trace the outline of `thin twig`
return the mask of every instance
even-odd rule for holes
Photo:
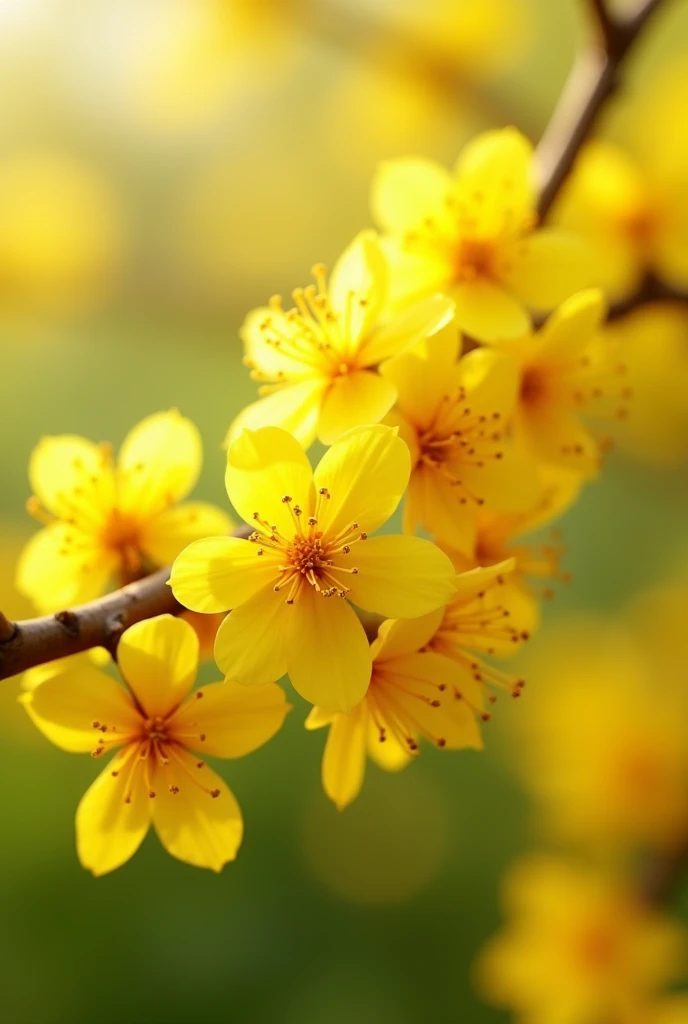
[[[598,0],[592,3],[601,31],[603,47],[593,45],[582,53],[576,61],[558,104],[537,148],[536,154],[540,197],[538,211],[541,220],[546,217],[571,171],[579,152],[593,129],[603,108],[618,86],[625,61],[633,45],[663,0],[644,0],[633,15],[616,19],[609,11],[604,0]]]
[[[676,288],[658,279],[653,274],[648,274],[638,289],[626,298],[617,302],[611,306],[607,318],[608,322],[620,319],[639,308],[653,302],[672,302],[688,306],[688,290]]]

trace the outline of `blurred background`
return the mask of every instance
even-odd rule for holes
[[[370,223],[367,189],[379,159],[418,153],[449,163],[474,131],[512,122],[536,140],[549,115],[585,28],[579,0],[60,0],[0,0],[0,607],[15,618],[31,612],[12,590],[13,562],[33,527],[25,512],[28,455],[41,434],[69,432],[119,444],[129,427],[150,412],[177,406],[198,424],[205,440],[205,468],[196,496],[223,503],[221,442],[232,418],[255,395],[241,358],[238,329],[245,312],[271,295],[305,282],[314,261],[333,261],[357,230]],[[471,962],[499,921],[498,892],[501,871],[540,834],[517,770],[522,720],[537,700],[538,674],[520,703],[502,702],[486,731],[486,754],[427,751],[405,774],[386,776],[371,766],[361,798],[341,816],[323,796],[319,774],[324,734],[303,731],[306,707],[297,697],[283,732],[255,755],[220,767],[244,809],[247,834],[238,860],[218,877],[174,862],[150,835],[133,862],[98,881],[79,868],[73,848],[73,813],[97,766],[88,758],[68,756],[48,745],[16,703],[18,681],[1,683],[0,1005],[7,1024],[253,1021],[414,1024],[435,1015],[476,1024],[510,1019],[482,1005],[471,987]],[[546,609],[544,628],[570,612],[617,613],[639,592],[667,580],[688,585],[688,478],[684,463],[657,464],[620,451],[562,524],[572,580]],[[629,73],[631,93],[640,94],[660,68],[688,59],[688,3],[676,0],[658,17]],[[688,924],[688,890],[676,904]]]

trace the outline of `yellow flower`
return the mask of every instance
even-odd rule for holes
[[[685,196],[688,177],[687,136],[682,113],[688,101],[688,79],[684,67],[676,66],[660,75],[652,88],[645,89],[640,103],[631,104],[627,125],[621,132],[623,146],[602,140],[591,141],[584,149],[553,213],[558,223],[581,234],[589,244],[595,281],[605,288],[611,300],[616,301],[634,292],[645,274],[649,272],[678,288],[688,287],[688,201]]]
[[[429,542],[416,538],[392,536],[367,537],[391,516],[407,485],[410,463],[408,449],[392,428],[380,425],[354,429],[329,449],[313,473],[302,447],[290,434],[276,427],[244,432],[229,449],[226,481],[229,498],[241,516],[256,528],[250,540],[226,537],[196,541],[174,563],[170,582],[177,600],[194,611],[211,612],[234,609],[221,626],[216,639],[215,656],[221,670],[242,683],[261,683],[278,679],[287,671],[296,690],[312,702],[347,712],[362,699],[371,678],[371,657],[364,629],[349,603],[388,617],[413,618],[444,604],[454,592],[454,573],[449,559]]]
[[[445,297],[435,296],[384,323],[381,317],[387,294],[387,265],[375,234],[365,231],[356,238],[336,264],[328,286],[322,265],[312,269],[317,284],[293,292],[295,308],[284,312],[279,296],[272,299],[269,308],[258,308],[249,314],[241,330],[246,349],[246,362],[256,380],[268,382],[260,390],[265,397],[242,412],[230,429],[229,440],[234,440],[243,428],[253,429],[274,424],[289,430],[308,448],[315,436],[328,445],[352,427],[380,421],[393,405],[396,395],[393,385],[374,371],[377,365],[450,321],[454,305]]]
[[[601,445],[582,422],[581,413],[608,419],[625,418],[627,402],[631,395],[625,376],[625,366],[620,362],[612,339],[599,331],[605,310],[602,293],[594,288],[571,297],[554,312],[539,331],[489,350],[474,351],[467,357],[466,366],[479,378],[494,370],[503,359],[516,361],[519,379],[517,400],[511,423],[515,439],[537,464],[562,466],[590,478],[598,472],[601,456]]]
[[[688,455],[688,361],[686,339],[688,335],[688,310],[678,305],[659,303],[643,307],[609,325],[607,329],[612,345],[617,346],[627,368],[627,382],[633,393],[632,414],[617,425],[613,435],[620,445],[635,456],[652,463],[667,464],[679,462]]]
[[[126,688],[93,667],[84,665],[50,678],[24,697],[30,716],[50,741],[70,752],[90,752],[95,757],[118,751],[81,800],[76,815],[77,852],[82,865],[99,876],[129,861],[140,845],[152,823],[168,853],[187,863],[217,871],[236,856],[243,834],[241,811],[226,784],[193,750],[209,756],[236,758],[257,749],[278,731],[289,708],[282,690],[274,684],[250,690],[231,682],[211,684],[191,693],[198,665],[198,638],[188,622],[165,615],[136,624],[124,633],[118,647],[118,663]]]
[[[478,512],[483,506],[504,511],[524,510],[537,498],[538,484],[536,473],[501,434],[510,419],[516,402],[519,379],[516,364],[505,359],[493,361],[480,381],[467,380],[463,368],[474,364],[458,359],[460,342],[455,325],[451,324],[410,351],[389,361],[381,368],[385,379],[392,381],[398,393],[397,404],[387,421],[398,426],[411,451],[413,466],[405,508],[404,527],[410,533],[420,524],[444,543],[468,553],[474,548]]]
[[[194,425],[174,410],[146,417],[126,438],[115,466],[109,445],[98,445],[77,436],[44,437],[31,455],[29,474],[34,496],[28,503],[30,513],[47,525],[25,546],[17,570],[17,588],[46,612],[92,599],[103,593],[114,580],[119,585],[172,560],[192,539],[227,532],[231,524],[226,514],[210,505],[198,502],[177,504],[193,487],[200,472],[202,456],[200,436]]]
[[[385,770],[396,771],[404,768],[419,751],[419,741],[422,737],[441,749],[482,748],[482,742],[476,721],[468,705],[455,697],[457,673],[454,663],[445,657],[423,649],[430,641],[442,617],[442,609],[416,620],[384,621],[372,646],[373,666],[370,685],[364,698],[348,715],[318,707],[313,708],[306,722],[306,729],[315,729],[326,725],[330,726],[322,763],[322,778],[325,792],[341,811],[352,802],[360,791],[364,778],[366,755]]]
[[[495,703],[497,697],[493,690],[505,692],[515,698],[519,697],[525,683],[523,679],[509,675],[487,662],[484,656],[507,657],[514,654],[529,635],[518,622],[511,622],[511,613],[502,600],[501,593],[516,563],[512,559],[492,566],[478,568],[459,574],[456,578],[456,593],[439,615],[433,616],[434,629],[425,648],[454,661],[457,671],[453,692],[456,698],[464,701],[484,722],[492,718],[485,705]]]
[[[385,241],[391,260],[394,305],[402,305],[439,291],[449,293],[455,301],[458,326],[474,338],[487,342],[523,334],[531,327],[527,308],[547,310],[575,291],[591,283],[586,264],[586,252],[580,241],[558,229],[534,230],[536,220],[532,146],[515,128],[483,133],[470,143],[459,157],[453,175],[435,163],[415,157],[382,164],[373,186],[372,205],[374,217],[386,235]]]
[[[0,290],[3,316],[16,314],[28,316],[61,314],[96,307],[106,296],[123,261],[125,241],[122,211],[110,182],[100,174],[97,168],[59,151],[26,151],[4,158],[0,166]]]
[[[518,722],[521,741],[517,755],[526,782],[535,797],[546,827],[556,838],[614,849],[645,844],[669,849],[684,840],[688,826],[688,700],[679,663],[672,672],[662,653],[641,639],[642,630],[634,622],[632,631],[599,623],[567,621],[543,637],[527,667],[532,687],[529,718]]]
[[[468,556],[448,545],[441,544],[459,573],[482,566],[489,566],[513,559],[515,568],[506,578],[499,596],[500,603],[509,611],[512,623],[531,634],[539,624],[539,599],[551,599],[554,595],[551,584],[555,582],[568,582],[570,576],[559,567],[565,549],[560,542],[558,530],[551,531],[545,543],[534,543],[524,538],[531,533],[542,529],[565,511],[577,498],[582,485],[578,475],[558,467],[548,467],[543,474],[545,480],[542,492],[536,504],[525,513],[500,514],[482,510],[478,516],[476,540],[472,553]]]
[[[547,855],[534,855],[517,864],[507,875],[504,897],[508,922],[504,930],[489,942],[477,963],[479,988],[490,1002],[512,1009],[522,1024],[589,1024],[593,1021],[616,1021],[627,1024],[637,1021],[637,1011],[665,984],[679,977],[686,963],[686,932],[676,923],[640,901],[623,881],[609,878],[583,866]]]

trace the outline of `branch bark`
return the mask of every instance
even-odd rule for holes
[[[143,619],[166,613],[175,615],[183,611],[167,585],[171,568],[166,567],[111,594],[69,610],[12,624],[0,612],[0,679],[8,678],[40,664],[83,652],[95,647],[105,647],[114,657],[118,641],[125,629]],[[3,631],[3,623],[11,628]]]
[[[538,211],[541,220],[546,217],[571,171],[579,152],[593,129],[606,103],[614,93],[619,84],[625,61],[634,44],[663,0],[644,0],[633,14],[624,18],[617,18],[609,11],[605,0],[589,0],[599,30],[600,42],[583,51],[575,63],[558,104],[536,150],[540,197]]]
[[[6,679],[39,665],[98,647],[104,647],[114,658],[119,640],[123,632],[138,621],[164,614],[178,615],[185,610],[175,599],[167,582],[170,577],[171,567],[167,566],[108,595],[77,607],[37,618],[12,623],[0,611],[0,680]],[[245,538],[252,532],[250,526],[242,525],[233,531],[232,535]]]

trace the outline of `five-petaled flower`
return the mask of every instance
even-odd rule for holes
[[[501,933],[494,937],[483,951],[477,965],[479,986],[490,1002],[515,1010],[516,1020],[586,1024],[592,1021],[647,1021],[655,1019],[639,1012],[651,1004],[666,984],[682,976],[688,945],[686,931],[661,911],[642,901],[628,882],[571,861],[542,854],[529,856],[512,868],[506,880],[504,900],[509,919]]]
[[[228,515],[211,505],[198,502],[178,504],[196,484],[202,461],[201,439],[195,426],[175,410],[146,417],[125,439],[115,466],[109,445],[97,445],[77,436],[44,437],[32,454],[29,473],[34,495],[28,502],[29,511],[46,526],[27,543],[19,562],[16,586],[43,611],[51,611],[100,596],[113,580],[120,585],[170,561],[190,542],[200,537],[227,532],[231,524]]]
[[[451,319],[454,305],[446,296],[434,295],[391,319],[381,319],[387,296],[387,265],[375,233],[366,230],[357,237],[336,263],[328,285],[324,268],[320,264],[312,270],[317,284],[293,291],[294,308],[284,311],[279,297],[274,297],[268,308],[258,308],[249,314],[241,330],[246,349],[246,362],[256,380],[262,382],[261,393],[265,396],[242,412],[229,430],[229,441],[235,439],[243,428],[253,429],[273,425],[288,429],[308,448],[316,436],[329,445],[350,428],[380,421],[395,402],[395,391],[392,383],[376,374],[375,366],[441,327]]]
[[[441,749],[482,748],[482,741],[475,717],[465,701],[456,697],[457,670],[454,662],[439,654],[423,649],[430,641],[437,625],[437,616],[431,615],[413,620],[387,620],[381,625],[378,636],[371,646],[373,669],[370,686],[363,700],[347,715],[320,707],[313,708],[306,722],[306,729],[330,726],[322,763],[322,779],[325,792],[341,811],[359,794],[364,779],[366,755],[385,770],[396,771],[405,767],[419,752],[419,742],[422,737]]]
[[[472,352],[469,358],[477,372],[490,373],[505,360],[517,363],[519,377],[518,396],[511,423],[514,439],[536,466],[557,465],[574,471],[588,478],[597,474],[601,462],[602,446],[584,423],[582,414],[608,420],[625,419],[632,392],[625,379],[626,370],[611,336],[600,330],[605,312],[604,297],[598,289],[590,289],[573,296],[556,309],[539,331],[491,348]]]
[[[484,508],[509,512],[526,510],[536,499],[539,485],[535,470],[504,434],[517,401],[518,379],[517,365],[504,359],[491,362],[481,374],[468,375],[472,354],[459,361],[460,340],[455,325],[451,324],[406,353],[388,361],[381,372],[395,384],[399,398],[387,421],[399,426],[401,436],[407,441],[412,455],[413,468],[406,497],[403,527],[412,534],[420,524],[440,541],[468,554],[474,548],[479,511]]]
[[[231,758],[241,757],[265,743],[278,731],[289,708],[281,688],[273,684],[251,689],[229,682],[207,685],[191,693],[197,670],[199,642],[191,624],[165,614],[134,625],[124,633],[118,647],[118,661],[125,687],[90,665],[75,665],[40,684],[21,698],[33,721],[52,742],[69,752],[91,752],[94,757],[119,750],[82,798],[76,814],[77,851],[82,865],[97,875],[108,873],[132,858],[152,824],[168,853],[187,863],[217,871],[236,856],[244,832],[240,808],[225,782],[204,761],[206,755]]]
[[[418,157],[383,163],[374,182],[372,198],[373,215],[386,235],[382,237],[391,263],[392,301],[396,308],[438,292],[449,294],[455,301],[458,327],[483,342],[525,334],[531,325],[527,309],[547,310],[577,290],[592,283],[586,265],[586,248],[575,236],[557,228],[534,230],[536,222],[532,146],[514,127],[482,134],[472,141],[459,156],[453,176],[438,164]]]
[[[244,431],[229,449],[226,479],[228,495],[240,515],[256,529],[248,540],[226,537],[195,541],[175,560],[170,581],[175,596],[185,606],[204,613],[233,609],[218,631],[214,652],[218,665],[232,679],[247,683],[265,683],[288,673],[296,690],[313,703],[347,712],[363,698],[371,678],[371,656],[364,629],[349,602],[365,610],[393,618],[414,618],[447,603],[454,592],[454,571],[448,557],[427,540],[405,536],[368,536],[392,515],[409,481],[410,458],[407,446],[390,426],[375,425],[351,430],[328,450],[313,474],[305,452],[293,436],[278,428]]]

